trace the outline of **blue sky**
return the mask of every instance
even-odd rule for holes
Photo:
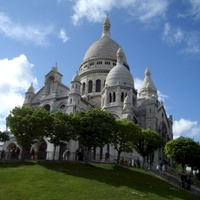
[[[59,72],[63,74],[63,83],[69,86],[71,79],[78,70],[86,51],[90,45],[101,37],[103,21],[108,14],[111,24],[111,36],[117,43],[121,45],[125,54],[135,82],[136,87],[138,90],[144,77],[146,66],[150,69],[154,83],[159,91],[159,97],[164,103],[168,115],[172,115],[174,122],[174,137],[182,136],[194,138],[195,141],[200,141],[200,111],[199,107],[200,97],[199,89],[200,81],[199,75],[200,71],[200,0],[98,0],[14,0],[0,0],[0,115],[0,130],[5,130],[5,118],[14,107],[23,104],[24,95],[32,81],[36,91],[43,86],[45,76],[57,62]]]

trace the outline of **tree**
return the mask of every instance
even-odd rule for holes
[[[138,135],[141,131],[141,130],[138,125],[137,125],[130,121],[124,120],[116,120],[114,127],[114,130],[112,136],[112,142],[111,142],[118,153],[117,157],[117,161],[118,165],[120,161],[120,156],[122,152],[132,152],[133,148],[133,146],[132,144],[135,139],[135,135]]]
[[[22,160],[24,159],[25,149],[30,146],[36,141],[44,136],[48,135],[52,129],[53,119],[48,111],[47,111],[43,108],[23,107],[25,106],[21,107],[16,107],[11,111],[9,115],[6,119],[8,126],[15,137],[18,144],[21,146],[22,150],[21,158]]]
[[[74,129],[72,119],[72,115],[66,114],[68,113],[57,112],[52,114],[53,120],[52,129],[50,133],[46,136],[49,138],[49,142],[54,144],[53,161],[55,157],[55,154],[56,146],[59,145],[63,144],[63,141],[68,141],[71,139],[73,139],[73,131]]]
[[[199,157],[199,144],[192,139],[190,138],[180,137],[178,138],[170,141],[166,144],[165,149],[165,153],[168,157],[173,159],[176,163],[181,164],[183,170],[185,170],[185,166],[188,165],[192,167],[196,165]]]
[[[145,162],[145,158],[156,150],[162,147],[164,147],[165,143],[163,139],[159,136],[159,134],[149,129],[143,129],[135,138],[135,140],[133,142],[133,146],[136,151],[143,157],[143,163],[142,167],[144,168]]]
[[[9,133],[5,131],[3,132],[0,131],[0,142],[5,142],[9,140],[10,138],[8,134]]]
[[[92,147],[102,147],[106,144],[109,144],[111,140],[111,135],[113,126],[115,122],[115,119],[112,114],[105,111],[103,111],[98,108],[91,108],[91,109],[84,111],[80,111],[75,113],[74,116],[75,119],[77,124],[75,128],[76,134],[76,139],[85,147],[87,147],[87,152],[86,161],[90,161],[90,155]]]

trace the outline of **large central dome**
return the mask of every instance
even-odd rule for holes
[[[110,36],[110,22],[108,18],[106,18],[103,25],[103,30],[102,37],[91,45],[86,52],[84,57],[83,62],[88,60],[91,59],[103,59],[116,60],[116,53],[120,46],[119,45],[119,44],[114,41]],[[124,61],[126,64],[126,57]]]
[[[119,45],[113,40],[108,36],[106,35],[102,37],[102,38],[95,42],[90,46],[85,54],[84,58],[83,60],[85,61],[89,59],[101,58],[107,59],[116,60],[116,53],[119,48]]]

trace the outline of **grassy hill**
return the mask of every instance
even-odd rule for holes
[[[0,162],[0,200],[63,200],[67,199],[74,200],[148,200],[164,200],[168,199],[173,200],[195,200],[200,199],[200,197],[195,196],[160,179],[155,177],[148,172],[139,169],[123,167],[107,164],[90,164],[70,162]]]

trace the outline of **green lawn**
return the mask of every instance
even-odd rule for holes
[[[173,200],[177,199],[189,200],[200,199],[200,197],[196,197],[185,191],[169,184],[164,181],[153,176],[147,172],[139,169],[122,167],[108,164],[90,164],[70,162],[8,162],[10,163],[0,162],[0,200],[63,200],[67,199],[72,200],[149,200],[164,200],[168,199]]]

